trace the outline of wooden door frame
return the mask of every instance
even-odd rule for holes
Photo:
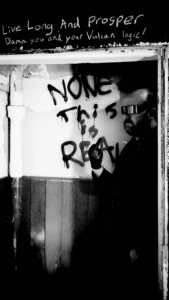
[[[158,271],[159,287],[162,294],[162,299],[167,299],[168,293],[168,156],[169,152],[168,127],[169,116],[168,111],[168,47],[159,47],[158,54]]]

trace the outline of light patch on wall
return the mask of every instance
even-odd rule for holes
[[[43,64],[39,65],[32,65],[24,66],[23,69],[23,77],[26,78],[34,77],[43,78],[49,78],[49,74],[47,70],[47,66]]]
[[[52,65],[47,65],[47,70],[49,74],[49,78],[53,80],[53,79],[57,79],[58,78],[67,76],[72,74],[72,68],[70,64],[56,65],[50,64]]]
[[[44,230],[39,231],[41,232],[32,231],[31,234],[31,238],[34,244],[35,243],[44,242],[45,238],[45,234]]]
[[[89,95],[88,99],[85,95],[85,91],[82,82],[80,87],[79,82],[76,80],[73,81],[70,87],[70,80],[73,78],[70,75],[65,77],[61,77],[55,80],[40,80],[37,78],[23,79],[23,90],[24,106],[38,112],[51,111],[59,112],[60,110],[64,110],[68,109],[73,106],[81,105],[84,109],[91,112],[95,103],[99,104],[98,105],[98,110],[102,109],[111,104],[117,102],[120,98],[120,94],[116,84],[112,82],[110,85],[102,85],[102,91],[105,92],[109,90],[109,93],[105,95],[101,95],[96,91],[97,95],[94,98],[89,91]],[[89,84],[93,89],[93,76],[89,75],[87,78]],[[71,92],[77,96],[79,91],[79,96],[77,100],[71,95],[68,89],[71,88]],[[48,88],[49,85],[57,89],[58,91],[57,93],[54,89],[51,93]],[[67,101],[65,102],[63,95],[67,94]],[[101,81],[107,81],[105,78]],[[63,82],[65,86],[64,89]]]

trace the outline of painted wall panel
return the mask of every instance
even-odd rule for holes
[[[75,239],[78,239],[88,226],[88,214],[89,198],[89,194],[88,181],[76,181],[74,182],[75,186],[75,192],[73,197],[75,204],[75,212],[74,216],[75,222]]]
[[[33,180],[35,181],[31,181],[31,207],[30,212],[31,234],[31,245],[33,249],[34,252],[37,253],[36,255],[38,259],[36,261],[40,268],[44,268],[42,267],[45,266],[45,233],[46,211],[46,184],[45,180]]]
[[[67,181],[66,183],[62,181],[62,192],[63,192],[61,200],[62,202],[62,210],[61,215],[62,221],[61,242],[61,263],[65,268],[70,267],[71,261],[71,254],[73,242],[73,233],[75,225],[73,221],[74,208],[73,195],[74,185],[71,181]]]
[[[62,213],[61,209],[62,205],[62,191],[63,183],[59,181],[53,180],[49,180],[51,181],[46,181],[46,221],[45,248],[46,268],[50,274],[56,271],[61,265],[61,229],[62,231],[61,224],[61,219]]]
[[[85,253],[82,248],[91,229],[94,225],[97,214],[101,207],[100,203],[95,193],[92,181],[88,180],[53,178],[23,177],[22,217],[18,242],[18,269],[19,273],[38,274],[43,274],[44,271],[51,274],[55,274],[61,268],[69,268],[78,262],[81,263]],[[90,246],[85,244],[85,247]]]
[[[31,235],[30,237],[31,231],[31,179],[25,176],[22,180],[22,205],[21,222],[19,230],[18,241],[18,249],[17,247],[18,255],[18,262],[17,260],[18,266],[18,273],[21,274],[26,271],[29,275],[29,273],[32,269],[33,262],[31,260],[31,250],[30,252],[31,246]]]
[[[36,78],[36,76],[29,78],[24,78],[23,83],[23,88],[24,104],[27,108],[24,124],[23,161],[24,175],[29,176],[35,176],[91,178],[91,170],[87,152],[88,147],[100,137],[104,137],[102,148],[105,148],[103,163],[109,171],[113,171],[113,164],[117,154],[121,151],[129,137],[124,131],[121,114],[120,115],[121,97],[117,85],[118,76],[116,71],[112,72],[113,65],[107,63],[107,72],[104,65],[103,75],[101,72],[102,67],[95,67],[94,74],[91,73],[92,67],[80,67],[76,70],[75,66],[68,66],[62,70],[61,66],[53,68],[48,68],[49,78]],[[70,153],[71,158],[67,165],[64,160]]]

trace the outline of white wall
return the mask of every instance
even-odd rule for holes
[[[120,110],[120,94],[116,85],[114,82],[101,88],[103,91],[112,90],[108,95],[98,95],[94,97],[90,94],[88,100],[85,96],[83,86],[80,98],[74,99],[67,90],[68,101],[66,103],[62,96],[56,92],[52,92],[58,104],[55,105],[51,95],[48,90],[47,85],[49,84],[63,92],[63,86],[62,81],[64,80],[66,87],[72,77],[71,66],[67,65],[60,66],[56,65],[55,66],[49,65],[48,70],[49,78],[39,77],[23,78],[23,90],[24,104],[27,108],[25,118],[23,122],[24,129],[23,154],[23,175],[32,176],[67,177],[91,177],[91,170],[89,161],[83,162],[82,155],[79,145],[82,141],[87,141],[91,144],[96,142],[98,138],[104,136],[109,146],[115,146],[118,142],[121,150],[129,138],[124,132]],[[75,162],[69,161],[70,167],[68,168],[65,166],[62,158],[61,144],[67,141],[72,141],[76,143],[77,147],[77,151],[73,157],[82,162],[85,166],[81,166]],[[67,122],[62,118],[56,116],[61,110],[80,105],[89,115],[89,120],[84,114],[81,118],[85,120],[86,131],[82,138],[81,131],[81,126],[77,121],[77,109],[67,113],[69,121]],[[94,110],[93,108],[94,104],[98,104],[97,115],[95,122],[95,127],[99,132],[93,139],[89,132],[89,128],[94,125],[94,119],[92,115]],[[104,151],[103,165],[111,172],[113,168],[108,151]],[[105,108],[112,103],[116,103],[115,107],[117,114],[115,118],[110,119],[111,111],[106,115]],[[77,95],[79,86],[76,80],[71,85],[71,90]],[[67,154],[71,152],[74,147],[66,145],[65,150]],[[89,75],[88,80],[93,87],[93,77]],[[115,152],[113,149],[112,153],[115,158]]]
[[[7,96],[7,92],[0,90],[0,178],[6,177],[8,174],[8,121],[6,115]]]

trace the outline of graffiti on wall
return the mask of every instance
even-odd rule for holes
[[[89,137],[93,140],[96,136],[99,137],[99,131],[95,124],[96,117],[98,119],[99,104],[95,103],[93,106],[93,113],[89,112],[80,105],[74,105],[65,109],[59,111],[56,116],[62,120],[67,123],[69,122],[69,113],[72,111],[76,111],[76,119],[82,140],[77,147],[77,142],[70,140],[66,141],[61,144],[61,150],[64,164],[68,169],[70,166],[69,160],[83,167],[85,166],[85,163],[89,161],[88,153],[88,149],[91,144],[90,140],[84,140],[83,137],[88,131]],[[112,80],[95,75],[92,78],[93,84],[88,80],[88,76],[83,74],[84,75],[73,75],[70,79],[66,85],[64,78],[62,81],[63,91],[54,86],[49,83],[47,87],[53,101],[53,105],[58,106],[56,94],[61,95],[65,103],[68,103],[69,95],[74,99],[75,103],[81,96],[83,91],[85,94],[85,99],[90,101],[90,97],[94,98],[98,95],[104,96],[111,93],[113,91],[109,88],[105,88],[112,84]],[[101,151],[107,151],[110,157],[112,163],[114,164],[119,154],[119,142],[114,145],[108,145],[108,143],[105,136],[102,136],[102,140],[100,144]],[[116,102],[107,105],[104,109],[105,114],[108,118],[113,120],[117,115]],[[93,118],[93,125],[87,128],[86,120],[91,119],[89,118]],[[76,158],[76,153],[79,146],[81,154],[81,160]],[[66,148],[71,146],[72,150],[67,154]],[[74,87],[76,82],[76,90]]]
[[[64,79],[62,80],[63,90],[63,91],[60,90],[50,84],[48,84],[48,89],[52,97],[55,106],[56,104],[57,106],[57,101],[55,96],[54,93],[55,92],[59,94],[63,97],[63,98],[66,103],[68,100],[68,92],[75,100],[79,99],[82,93],[82,88],[85,92],[85,96],[88,100],[90,98],[90,94],[94,97],[95,97],[99,94],[100,95],[105,95],[111,93],[111,89],[105,90],[103,88],[104,86],[111,85],[112,83],[111,79],[106,79],[96,75],[92,76],[93,78],[93,88],[89,82],[88,77],[88,76],[83,74],[81,75],[73,75],[68,82],[66,88],[66,84]],[[76,91],[74,91],[73,86],[75,82],[76,84]]]

